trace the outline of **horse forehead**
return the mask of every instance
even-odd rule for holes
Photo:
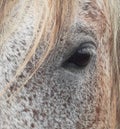
[[[79,2],[80,3],[84,5],[89,4],[94,4],[92,5],[96,4],[99,8],[103,9],[101,8],[104,6],[105,2],[104,0],[78,0]]]
[[[76,3],[77,3],[75,7],[75,14],[74,23],[78,23],[83,24],[83,25],[88,27],[95,31],[95,32],[99,37],[100,38],[102,37],[104,33],[106,33],[110,35],[111,31],[111,26],[109,13],[109,9],[107,5],[107,1],[101,0],[77,0]]]
[[[108,16],[107,11],[108,10],[106,4],[108,3],[103,1],[104,0],[99,1],[101,0],[78,0],[79,3],[78,6],[79,4],[78,8],[79,6],[78,10],[79,8],[78,12],[82,12],[79,14],[83,14],[81,13],[85,14],[89,14],[89,18],[90,17],[94,20],[96,18],[103,16],[104,15],[105,17],[107,13]]]

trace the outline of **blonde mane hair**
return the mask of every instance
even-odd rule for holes
[[[0,24],[3,20],[4,18],[4,21],[6,17],[10,12],[11,10],[14,6],[19,0],[0,0]]]
[[[38,61],[34,67],[29,73],[21,87],[22,88],[32,77],[33,76],[44,61],[48,55],[50,51],[54,48],[55,43],[58,39],[60,32],[62,29],[64,25],[66,18],[70,18],[71,19],[74,15],[74,7],[73,9],[74,0],[44,0],[44,3],[42,9],[41,7],[41,12],[40,18],[37,22],[34,29],[34,34],[35,38],[32,46],[24,61],[19,67],[16,71],[16,73],[12,80],[7,84],[4,90],[4,91],[8,89],[12,83],[16,80],[23,71],[26,66],[31,59],[33,55],[34,55],[39,44],[41,44],[43,38],[44,36],[44,41],[47,41],[49,45],[48,46],[45,52],[41,58]],[[103,0],[107,9],[110,11],[110,17],[112,30],[113,38],[112,36],[113,42],[111,50],[112,63],[113,71],[114,85],[115,85],[113,90],[117,95],[117,119],[118,123],[116,129],[119,129],[120,127],[120,81],[119,83],[120,75],[120,58],[119,60],[120,52],[119,53],[120,46],[119,41],[120,35],[119,37],[120,31],[120,18],[119,16],[120,10],[119,6],[120,4],[119,0]],[[3,20],[5,20],[7,18],[7,14],[11,11],[13,7],[19,0],[12,0],[12,2],[9,0],[0,0],[0,25],[2,24]],[[47,27],[50,26],[51,26],[51,33],[49,39],[47,39]],[[37,2],[37,0],[36,1],[35,3],[36,7],[36,12],[38,8],[39,9]],[[40,25],[43,18],[44,20],[44,22]],[[40,31],[38,26],[41,26]],[[42,12],[43,10],[47,10],[45,12]],[[43,13],[44,13],[44,16],[43,17]],[[18,92],[17,90],[16,94]],[[69,15],[70,17],[67,16]]]
[[[117,117],[116,119],[117,119],[116,129],[120,129],[120,79],[119,81],[120,77],[120,57],[119,59],[120,53],[120,44],[119,40],[120,36],[120,9],[119,4],[120,6],[120,1],[118,0],[109,0],[108,4],[109,4],[110,11],[111,23],[112,23],[113,41],[111,53],[112,60],[113,74],[113,81],[114,79],[113,88],[115,89],[112,89],[114,93],[115,90],[115,95],[117,95],[117,99],[116,102],[117,100],[116,104],[117,102],[116,109],[117,107],[116,111]]]

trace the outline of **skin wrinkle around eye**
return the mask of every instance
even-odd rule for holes
[[[89,42],[90,41],[94,43],[97,48],[99,43],[97,42],[99,41],[97,35],[95,34],[97,34],[95,30],[87,25],[86,24],[85,25],[83,21],[79,21],[79,22],[75,20],[74,19],[73,25],[71,25],[69,33],[66,34],[68,35],[67,38],[66,42],[72,42],[70,40],[76,39],[74,40],[74,44],[76,41],[79,46],[82,42]]]
[[[70,32],[73,33],[77,33],[78,34],[83,33],[92,37],[96,40],[97,37],[96,37],[94,29],[91,28],[85,24],[83,24],[85,23],[81,21],[79,22],[75,20],[74,21],[73,25],[71,25]]]

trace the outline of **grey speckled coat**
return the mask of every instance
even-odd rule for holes
[[[22,85],[25,80],[25,78],[29,76],[35,65],[45,52],[50,43],[47,39],[53,34],[51,29],[54,22],[48,20],[49,24],[46,23],[46,34],[48,34],[48,38],[41,38],[40,44],[29,62],[19,77],[13,81],[9,87],[9,83],[14,77],[17,68],[24,62],[25,58],[32,47],[34,45],[33,42],[38,35],[36,34],[34,29],[38,19],[39,19],[45,1],[41,0],[37,1],[37,7],[34,0],[19,0],[12,10],[2,27],[0,37],[0,41],[2,44],[0,54],[0,88],[1,92],[0,105],[0,129],[115,129],[116,119],[116,97],[114,97],[113,84],[110,50],[112,42],[111,35],[112,33],[110,20],[108,14],[104,0],[74,0],[74,16],[69,24],[70,7],[69,1],[68,12],[63,27],[58,34],[57,40],[55,40],[54,46],[36,72],[19,92],[16,92]],[[64,67],[63,65],[79,48],[81,53],[88,53],[91,57],[89,61],[85,67],[76,66],[73,60],[72,65],[69,61]],[[44,22],[44,15],[46,10],[44,6],[42,15],[41,26]],[[66,0],[60,0],[63,5]],[[51,15],[55,13],[55,9]],[[41,31],[42,26],[39,27]],[[21,10],[21,13],[17,13]]]

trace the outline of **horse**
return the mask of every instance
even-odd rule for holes
[[[120,29],[119,24],[119,0],[8,0],[0,0],[0,128],[3,129],[61,129],[120,129],[120,93],[119,84],[120,70],[119,47],[120,49],[119,40]]]

